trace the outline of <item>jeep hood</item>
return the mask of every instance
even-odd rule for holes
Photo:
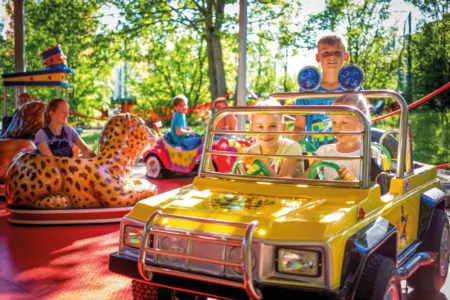
[[[364,207],[365,213],[370,213],[377,204],[372,201],[364,201],[370,197],[380,200],[378,187],[369,189],[283,184],[263,184],[204,178],[196,178],[193,184],[158,195],[138,202],[127,217],[144,222],[158,209],[164,214],[242,223],[248,223],[255,220],[259,223],[254,234],[256,238],[275,240],[305,240],[326,241],[348,229],[358,222],[358,207]],[[157,219],[156,224],[186,230],[212,232],[220,234],[235,235],[239,236],[243,235],[243,229],[238,227],[199,222],[188,221],[162,216]],[[378,193],[378,197],[371,194]]]

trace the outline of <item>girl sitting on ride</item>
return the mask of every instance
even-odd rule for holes
[[[81,151],[81,157],[90,157],[95,156],[94,151],[86,145],[86,144],[72,127],[67,124],[69,116],[69,105],[64,99],[52,99],[46,106],[44,114],[44,127],[37,132],[35,138],[35,143],[39,150],[40,154],[51,156],[73,157],[73,144],[77,145]]]
[[[237,117],[232,114],[228,114],[219,120],[215,128],[217,130],[233,130],[233,131],[237,129]],[[217,112],[229,106],[228,105],[226,98],[222,97],[220,97],[213,101],[213,112]]]
[[[355,156],[361,156],[362,139],[360,135],[336,135],[336,143],[324,145],[320,146],[316,152],[317,156],[340,156],[344,157]],[[358,118],[354,116],[346,114],[347,115],[331,115],[332,131],[336,132],[341,131],[362,131],[362,125]],[[348,181],[357,181],[360,176],[360,160],[355,159],[353,160],[334,160],[332,161],[341,167],[337,172],[342,179]],[[332,105],[344,105],[356,107],[370,119],[370,110],[366,99],[363,95],[356,93],[352,93],[340,97],[335,100]],[[323,173],[326,180],[333,180],[336,176],[336,172],[330,168],[324,168]],[[381,155],[377,148],[371,148],[371,154],[381,165]],[[319,161],[315,160],[311,166],[304,174],[303,177],[308,177],[310,169]]]
[[[261,154],[292,155],[301,155],[302,151],[301,146],[295,141],[285,138],[280,135],[281,132],[286,130],[286,125],[282,114],[253,114],[251,117],[251,131],[260,132],[274,132],[277,134],[258,134],[254,137],[257,142],[247,149],[247,153]],[[242,158],[244,163],[251,163],[255,160],[261,161],[267,169],[269,173],[269,176],[292,177],[296,177],[296,173],[304,171],[297,169],[297,159],[291,159],[276,157],[272,158],[254,157],[247,157]],[[257,104],[263,106],[279,106],[280,104],[273,99],[269,98],[262,102]]]

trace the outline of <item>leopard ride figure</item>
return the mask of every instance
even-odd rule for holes
[[[129,211],[134,204],[140,200],[156,194],[156,186],[146,181],[131,178],[132,168],[145,148],[154,144],[154,137],[143,121],[139,117],[129,114],[120,114],[110,119],[104,129],[99,141],[99,151],[98,156],[91,158],[73,158],[46,156],[38,154],[22,153],[17,156],[8,170],[6,177],[6,192],[8,207],[12,214],[9,220],[14,223],[30,223],[19,218],[21,213],[40,210],[65,211],[61,213],[67,216],[67,209],[77,212],[62,219],[54,212],[49,212],[51,222],[57,222],[61,223],[74,222],[80,223],[89,222],[85,217],[77,217],[76,214],[83,214],[83,209],[102,209],[100,214],[106,215],[104,209],[125,208]],[[112,215],[102,216],[96,215],[97,218],[111,221]],[[39,224],[47,220],[33,220]],[[123,216],[124,210],[119,210]],[[84,220],[74,220],[80,218]]]
[[[9,125],[0,136],[0,196],[3,196],[5,192],[6,171],[11,164],[15,156],[20,152],[33,150],[37,148],[33,142],[36,132],[43,127],[44,119],[43,115],[45,108],[45,102],[30,102],[21,106],[14,115]]]

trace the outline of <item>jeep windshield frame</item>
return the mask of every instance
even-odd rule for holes
[[[359,110],[351,106],[335,105],[310,105],[306,106],[300,105],[288,105],[284,106],[272,106],[238,107],[226,108],[213,115],[209,123],[206,133],[205,146],[199,170],[199,177],[209,177],[236,180],[254,181],[259,183],[272,182],[313,185],[348,186],[363,188],[368,188],[373,184],[370,180],[370,174],[371,158],[370,153],[371,131],[370,120]],[[307,160],[313,158],[320,160],[331,160],[335,159],[344,160],[360,159],[360,176],[356,182],[331,180],[314,180],[297,177],[292,178],[284,177],[247,176],[217,172],[210,169],[212,162],[212,155],[230,155],[238,157],[251,156],[256,156],[255,154],[237,153],[232,154],[221,151],[213,150],[214,136],[218,135],[225,136],[241,136],[263,134],[270,132],[256,132],[245,130],[230,131],[213,129],[224,116],[231,114],[242,116],[241,121],[249,114],[269,114],[267,113],[289,115],[321,114],[336,115],[352,115],[359,119],[362,125],[362,132],[355,131],[339,132],[339,135],[362,135],[362,157],[342,157],[295,155],[259,155],[266,158],[281,157]],[[411,164],[405,164],[408,123],[408,109],[406,101],[397,93],[388,90],[376,91],[367,90],[359,92],[369,99],[374,98],[389,98],[394,99],[400,108],[399,137],[396,176],[400,177],[411,172],[410,168]],[[279,101],[290,99],[303,99],[336,98],[354,91],[345,91],[343,92],[329,92],[323,93],[307,92],[303,93],[293,92],[274,93],[270,96]],[[290,137],[297,135],[334,135],[338,132],[285,131],[280,134]]]

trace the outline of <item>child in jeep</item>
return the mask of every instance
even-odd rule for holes
[[[361,148],[362,140],[360,135],[337,135],[335,143],[320,146],[315,155],[324,156],[340,156],[344,157],[349,156],[361,156]],[[351,115],[331,115],[332,130],[335,132],[342,131],[362,131],[362,124],[357,118]],[[370,112],[367,100],[362,94],[356,93],[352,93],[340,97],[335,100],[332,105],[346,105],[356,107],[370,119]],[[338,174],[343,180],[350,181],[358,180],[360,173],[360,160],[334,160],[340,167]],[[329,180],[336,177],[334,170],[326,167],[323,172],[326,179]],[[377,161],[381,163],[381,154],[377,149],[373,148],[371,150],[371,154]],[[317,159],[305,173],[302,177],[307,177],[312,166],[318,162]]]
[[[282,114],[256,114],[251,116],[251,131],[260,132],[276,132],[276,134],[258,134],[254,136],[256,143],[247,149],[247,153],[261,154],[292,155],[301,155],[302,151],[301,146],[295,141],[282,137],[279,133],[286,130],[286,125]],[[250,163],[255,159],[259,160],[264,164],[268,171],[270,176],[291,177],[295,177],[299,171],[297,169],[297,159],[286,159],[278,157],[271,158],[255,157],[245,157],[243,160],[244,163]],[[258,103],[258,106],[279,106],[278,102],[268,100]]]

